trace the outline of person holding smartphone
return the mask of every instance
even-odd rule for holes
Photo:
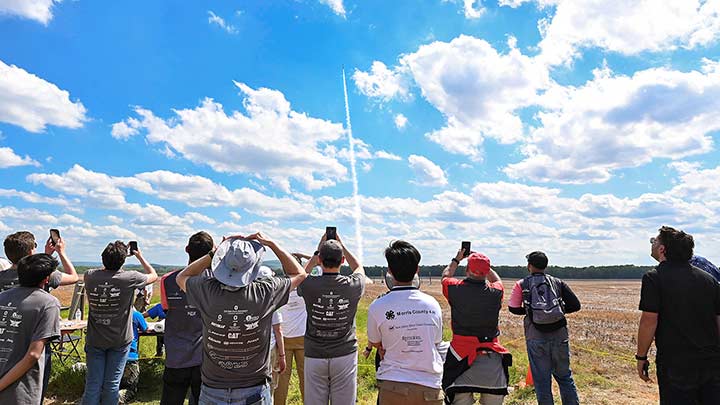
[[[491,267],[490,259],[484,254],[476,252],[467,252],[468,243],[463,243],[442,274],[442,291],[451,308],[451,324],[453,335],[443,368],[442,386],[446,396],[446,403],[463,404],[474,404],[474,395],[479,394],[481,403],[490,405],[501,404],[508,393],[509,369],[512,358],[509,352],[499,343],[499,312],[501,308],[504,289],[501,279]],[[454,278],[455,272],[460,264],[467,257],[466,275],[464,279]]]
[[[18,279],[17,264],[22,258],[36,253],[37,243],[33,234],[27,231],[19,231],[7,236],[4,241],[4,246],[5,254],[12,264],[10,268],[4,271],[0,272],[0,293],[19,284]],[[49,281],[46,287],[48,291],[64,285],[71,285],[76,283],[79,278],[74,266],[68,256],[66,250],[66,242],[58,234],[55,242],[52,237],[48,238],[44,247],[44,253],[52,255],[56,252],[63,268],[63,272],[55,270],[51,273]]]
[[[355,319],[358,303],[365,290],[366,277],[363,266],[345,246],[335,231],[335,239],[329,239],[327,234],[323,235],[316,251],[305,266],[306,272],[319,264],[322,270],[322,276],[308,278],[297,290],[298,296],[303,298],[306,306],[307,318],[304,346],[305,355],[304,372],[305,403],[322,405],[331,404],[355,404],[357,394],[357,341],[355,331]],[[353,274],[346,276],[340,274],[340,267],[346,259]]]
[[[140,262],[146,274],[135,271],[126,271],[122,269],[128,254],[128,247],[123,241],[116,241],[108,244],[102,253],[103,268],[86,271],[84,279],[89,306],[88,324],[85,347],[87,368],[85,390],[83,396],[83,404],[116,404],[119,400],[119,388],[133,337],[131,310],[136,289],[155,282],[158,277],[156,271],[139,250],[135,251],[134,255]]]

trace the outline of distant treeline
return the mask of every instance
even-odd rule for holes
[[[563,279],[640,279],[644,273],[654,268],[650,266],[620,265],[608,266],[570,267],[548,266],[547,273]],[[506,278],[517,279],[525,277],[528,273],[527,268],[523,266],[494,266],[493,268],[501,277]],[[420,274],[422,278],[433,277],[440,277],[446,265],[434,265],[432,266],[420,266]],[[370,277],[376,278],[382,276],[386,270],[386,267],[378,266],[365,267],[366,274]],[[465,274],[465,266],[460,266],[456,272],[456,276],[463,277]],[[345,274],[350,272],[350,268],[344,267],[341,272]]]
[[[652,269],[652,266],[619,265],[607,266],[571,267],[548,266],[547,273],[563,279],[640,279],[644,273]],[[493,268],[501,277],[515,279],[524,277],[528,274],[526,266],[494,266]],[[431,266],[420,266],[420,275],[424,278],[440,278],[445,265],[433,265]],[[374,278],[382,277],[387,268],[382,266],[369,266],[364,268],[368,276]],[[153,265],[158,274],[163,274],[183,267],[181,266]],[[98,266],[76,266],[77,273],[82,274],[89,269],[100,267]],[[465,277],[465,266],[460,266],[456,272],[456,276]],[[266,263],[277,272],[281,270],[278,262]],[[125,269],[143,271],[139,265],[124,266]],[[344,274],[350,274],[350,268],[345,265],[340,271]]]
[[[183,268],[183,266],[172,266],[158,265],[152,264],[158,274],[164,274],[169,272],[175,270]],[[75,268],[78,274],[84,274],[88,270],[93,269],[102,268],[102,266],[81,266],[77,265]],[[133,270],[142,271],[142,267],[138,265],[132,265],[122,267],[127,270]]]

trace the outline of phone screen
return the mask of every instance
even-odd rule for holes
[[[464,249],[464,256],[462,257],[467,257],[470,255],[471,249],[471,242],[469,241],[463,241],[461,244],[461,248]]]
[[[53,246],[56,245],[56,244],[60,238],[60,233],[58,229],[50,229],[50,236],[51,242]]]
[[[337,238],[337,234],[336,227],[332,227],[328,226],[327,228],[326,226],[326,240],[336,240]]]
[[[130,241],[129,244],[129,255],[132,255],[138,250],[137,241]]]

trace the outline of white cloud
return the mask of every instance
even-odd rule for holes
[[[344,19],[346,16],[346,11],[343,4],[343,0],[318,0],[321,1],[319,2],[328,6],[332,9],[334,13],[343,17]]]
[[[555,13],[551,18],[542,20],[539,25],[543,38],[540,44],[541,58],[551,64],[567,63],[579,55],[582,48],[595,47],[627,55],[633,55],[646,51],[658,51],[671,50],[680,47],[691,48],[707,45],[715,41],[720,33],[720,2],[713,0],[706,1],[690,0],[629,1],[608,0],[538,0],[539,7],[555,6]],[[515,7],[531,0],[501,0],[500,4]]]
[[[70,128],[80,128],[87,119],[85,115],[87,109],[78,101],[74,102],[70,100],[68,91],[62,90],[55,85],[14,65],[8,65],[0,60],[0,121],[20,126],[30,132],[42,132],[46,125],[52,125]]]
[[[27,176],[27,181],[33,184],[41,184],[46,187],[64,194],[82,197],[83,201],[91,206],[121,210],[128,210],[128,204],[125,199],[125,194],[120,188],[129,188],[143,192],[151,191],[150,185],[138,179],[127,177],[115,177],[102,173],[92,171],[76,164],[64,174],[53,174],[35,173]]]
[[[150,110],[135,108],[141,118],[139,128],[147,132],[146,139],[151,143],[160,143],[171,148],[172,152],[198,164],[205,164],[217,171],[231,173],[246,173],[268,179],[286,192],[290,191],[290,178],[302,183],[307,189],[312,190],[334,185],[338,181],[344,181],[347,174],[346,167],[325,155],[323,149],[327,145],[340,139],[344,132],[342,125],[313,117],[291,110],[290,104],[281,92],[265,88],[253,89],[242,83],[234,82],[245,97],[243,105],[248,115],[235,111],[227,115],[220,104],[207,97],[197,108],[174,110],[176,117],[165,120],[156,116]]]
[[[237,221],[241,220],[242,219],[242,215],[234,211],[230,211],[229,213],[231,217],[232,218]]]
[[[484,40],[462,35],[449,42],[436,42],[421,46],[417,52],[403,56],[400,63],[408,68],[415,82],[421,88],[423,97],[444,115],[448,122],[445,128],[428,133],[427,137],[450,152],[465,154],[479,161],[482,152],[480,148],[486,136],[503,143],[512,143],[522,138],[523,124],[516,112],[537,102],[539,91],[548,87],[551,83],[547,69],[533,59],[522,54],[514,45],[514,39],[509,40],[510,50],[506,53],[500,53]]]
[[[48,197],[40,195],[34,192],[29,192],[21,191],[13,189],[0,189],[0,197],[7,198],[19,198],[25,201],[36,204],[48,204],[56,206],[68,206],[72,203],[61,197]]]
[[[356,69],[352,77],[359,91],[366,96],[379,99],[382,102],[387,102],[396,98],[402,100],[406,100],[410,98],[409,86],[401,68],[396,68],[392,70],[388,69],[386,65],[379,61],[374,61],[371,66],[370,73]]]
[[[398,161],[403,159],[399,156],[385,151],[379,151],[375,153],[375,157],[379,159],[392,160]]]
[[[200,213],[194,212],[187,212],[184,216],[185,219],[192,223],[200,223],[215,224],[216,222],[215,220],[207,216]]]
[[[0,168],[6,168],[20,166],[31,165],[36,166],[40,166],[39,163],[28,156],[22,157],[16,154],[11,148],[7,147],[0,147]]]
[[[402,114],[396,114],[394,118],[394,122],[397,129],[402,130],[407,126],[408,120],[406,116]]]
[[[218,26],[230,34],[237,34],[238,32],[236,27],[228,23],[221,17],[217,15],[212,11],[208,11],[208,23],[213,24]]]
[[[124,222],[123,218],[113,215],[109,215],[105,217],[108,221],[114,224],[120,224]]]
[[[416,180],[414,182],[419,185],[428,186],[445,186],[448,182],[444,171],[440,167],[430,160],[422,156],[416,155],[410,155],[408,158],[409,165],[415,175]]]
[[[5,14],[18,16],[37,21],[46,26],[53,17],[52,10],[54,3],[59,3],[63,0],[0,0],[0,15]]]
[[[126,140],[133,136],[139,134],[140,123],[137,119],[133,118],[129,118],[127,119],[116,123],[112,125],[111,134],[113,138],[120,140]]]
[[[462,0],[464,16],[469,19],[475,19],[480,18],[484,14],[485,10],[482,4],[482,0]],[[460,0],[441,0],[445,3],[451,2],[456,3],[460,2]]]
[[[720,68],[717,63],[707,61],[703,71],[679,72],[662,68],[639,71],[632,76],[616,75],[606,69],[596,71],[594,79],[579,88],[569,87],[561,89],[562,97],[550,96],[547,110],[537,114],[542,125],[534,130],[522,149],[525,159],[506,168],[505,173],[514,178],[526,178],[535,181],[553,181],[563,183],[587,183],[608,181],[614,170],[643,165],[657,158],[677,159],[710,151],[713,144],[710,134],[720,129],[720,118],[716,113],[720,105]]]

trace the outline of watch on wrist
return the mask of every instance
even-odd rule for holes
[[[313,254],[313,256],[319,256],[319,252],[317,249]]]
[[[648,359],[647,355],[643,356],[640,356],[636,354],[635,357],[636,360],[641,361],[647,361]]]
[[[453,262],[459,265],[460,264],[459,260],[454,257],[451,260],[451,262]]]

